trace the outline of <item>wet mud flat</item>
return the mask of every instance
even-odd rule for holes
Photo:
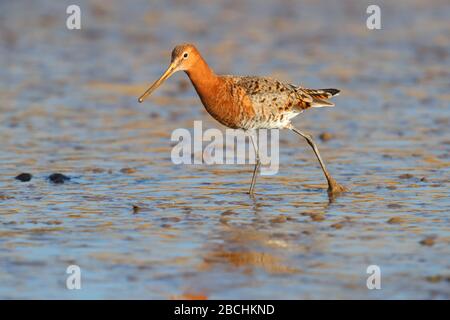
[[[65,4],[49,1],[24,5],[17,2],[0,3],[0,55],[5,62],[0,74],[0,298],[115,298],[212,299],[219,298],[310,299],[321,298],[450,299],[449,221],[450,153],[450,51],[449,4],[444,1],[382,3],[383,30],[371,31],[364,26],[366,3],[355,0],[334,4],[324,1],[280,2],[136,2],[131,5],[120,2],[80,1],[83,17],[81,31],[68,31],[65,27]],[[217,73],[266,75],[310,87],[336,87],[342,90],[334,108],[309,110],[294,120],[295,125],[315,136],[324,159],[334,177],[352,190],[330,202],[326,192],[326,183],[310,147],[291,132],[280,132],[280,170],[278,175],[259,177],[254,199],[245,194],[251,178],[252,165],[174,165],[170,159],[172,131],[178,128],[192,129],[194,120],[202,120],[204,128],[222,128],[205,113],[186,76],[180,73],[168,80],[144,105],[135,100],[166,67],[173,45],[187,41],[195,42]],[[74,263],[82,269],[82,290],[66,290],[66,268]],[[381,267],[382,290],[367,290],[367,269],[371,264]]]

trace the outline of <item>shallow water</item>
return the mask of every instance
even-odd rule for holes
[[[65,27],[67,1],[0,2],[0,55],[3,61],[0,78],[0,298],[137,298],[141,299],[216,298],[314,299],[321,298],[450,299],[449,165],[450,161],[450,30],[448,1],[402,1],[381,4],[383,30],[371,31],[365,28],[367,2],[347,1],[331,4],[327,1],[285,1],[283,5],[267,2],[220,1],[212,5],[206,1],[132,2],[79,1],[82,12],[82,31],[69,31]],[[323,131],[333,134],[333,140],[316,141],[333,176],[352,191],[330,202],[318,163],[306,143],[290,132],[281,132],[280,172],[275,176],[259,177],[254,199],[246,194],[252,171],[252,165],[181,166],[171,163],[171,132],[179,127],[192,129],[194,120],[204,120],[204,128],[221,128],[205,111],[184,74],[176,74],[142,105],[135,100],[167,65],[173,45],[188,41],[195,42],[218,73],[267,75],[309,87],[337,87],[343,90],[334,108],[310,109],[293,121],[296,125],[318,137]],[[66,290],[66,267],[74,263],[82,268],[82,290]],[[382,290],[367,290],[367,266],[374,264],[382,269]],[[45,178],[57,171],[72,177],[68,183],[56,185]],[[20,182],[13,178],[22,171],[34,174],[31,182]]]

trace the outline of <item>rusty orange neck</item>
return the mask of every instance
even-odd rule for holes
[[[214,103],[214,92],[217,92],[217,89],[220,84],[219,78],[217,76],[214,72],[208,65],[204,59],[199,55],[198,60],[193,67],[186,71],[186,72],[204,105],[207,107]]]
[[[236,129],[241,127],[242,117],[250,117],[255,116],[249,99],[239,95],[236,90],[234,90],[231,82],[226,80],[226,77],[216,75],[209,67],[202,57],[199,55],[198,59],[191,69],[185,70],[197,92],[207,112],[216,120],[227,127]]]

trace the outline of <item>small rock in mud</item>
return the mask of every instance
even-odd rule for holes
[[[231,210],[227,210],[221,213],[222,216],[232,215],[236,215],[237,213]]]
[[[315,213],[316,214],[311,214],[310,216],[313,221],[321,221],[325,220],[325,218],[323,214],[319,214]]]
[[[390,190],[395,190],[398,188],[395,186],[387,186],[386,188]]]
[[[398,178],[401,179],[410,179],[414,177],[412,174],[407,173],[405,174],[399,175]]]
[[[14,178],[22,182],[27,182],[31,180],[32,179],[32,175],[29,173],[22,173],[18,175]]]
[[[424,239],[419,242],[421,245],[428,246],[433,246],[435,243],[435,238],[433,237],[428,237]]]
[[[272,223],[283,223],[287,221],[287,220],[286,216],[282,215],[279,216],[274,218],[269,221]]]
[[[334,135],[328,132],[324,132],[320,134],[319,137],[320,140],[325,142],[326,141],[330,140],[334,138]]]
[[[135,173],[136,171],[136,169],[132,168],[123,168],[119,171],[122,173],[129,174]]]
[[[133,214],[137,214],[140,210],[142,208],[138,207],[140,206],[134,205],[132,207],[133,210]]]
[[[425,177],[423,177],[419,180],[422,182],[426,182],[429,180]]]
[[[395,203],[391,203],[387,205],[388,208],[393,209],[398,209],[404,207],[400,204]]]
[[[314,221],[321,221],[325,220],[325,218],[323,214],[311,212],[303,212],[300,214],[304,216],[308,216]]]
[[[50,181],[56,184],[61,184],[65,182],[70,180],[70,177],[63,175],[65,174],[57,173],[52,173],[48,178]]]
[[[390,218],[387,222],[387,223],[392,224],[396,224],[404,222],[404,220],[402,218],[398,217],[394,217]]]
[[[337,229],[341,229],[343,226],[343,224],[339,223],[335,223],[331,225],[331,227]]]
[[[61,225],[62,223],[61,221],[55,220],[49,220],[51,221],[44,222],[44,224],[49,225]]]

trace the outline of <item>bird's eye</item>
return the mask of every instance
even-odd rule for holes
[[[183,57],[185,60],[188,56],[188,54],[186,51],[183,55]]]

